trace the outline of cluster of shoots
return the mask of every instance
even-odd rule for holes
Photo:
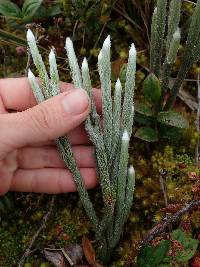
[[[71,39],[66,38],[66,50],[70,69],[74,86],[82,90],[86,90],[91,100],[91,111],[85,123],[85,127],[89,137],[94,146],[97,171],[97,177],[99,177],[99,182],[102,194],[103,208],[101,212],[101,216],[98,215],[87,191],[75,159],[69,142],[67,136],[60,137],[55,141],[61,156],[66,166],[71,172],[77,187],[80,198],[86,213],[93,225],[95,236],[98,246],[98,254],[103,263],[107,263],[110,260],[113,250],[118,242],[131,208],[135,183],[135,172],[133,166],[128,166],[128,160],[129,156],[128,151],[130,137],[132,133],[132,129],[134,113],[133,100],[135,82],[136,60],[136,52],[134,44],[131,45],[127,66],[125,87],[122,95],[122,86],[119,79],[116,81],[114,95],[112,95],[111,84],[111,73],[110,50],[111,46],[110,37],[109,35],[104,42],[98,57],[98,69],[101,83],[102,97],[102,117],[97,113],[93,95],[92,87],[88,65],[86,58],[83,59],[81,68],[79,67]],[[38,50],[35,38],[30,29],[27,33],[28,45],[41,82],[39,86],[33,73],[29,70],[28,76],[33,92],[38,103],[43,101],[60,93],[59,86],[59,79],[55,55],[52,49],[49,55],[49,72],[47,72],[41,56]]]
[[[168,0],[157,0],[157,4],[154,10],[152,18],[151,33],[150,56],[150,68],[151,72],[155,74],[159,78],[161,82],[162,96],[162,102],[164,100],[164,96],[169,86],[170,77],[172,70],[173,65],[176,59],[178,51],[180,46],[181,34],[181,29],[180,31],[179,26],[181,11],[181,0],[171,0],[169,4],[169,11],[168,8]],[[161,108],[165,110],[169,110],[173,105],[177,95],[189,69],[195,63],[200,59],[200,0],[197,0],[196,6],[193,14],[191,20],[186,42],[185,51],[181,65],[179,71],[172,88],[171,87],[170,95],[166,103]],[[165,57],[164,62],[162,62],[163,52],[165,49]]]

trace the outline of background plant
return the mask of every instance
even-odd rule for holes
[[[61,11],[59,5],[54,5],[47,8],[46,9],[43,3],[43,0],[29,0],[23,1],[23,5],[20,9],[19,6],[13,2],[9,0],[1,0],[0,3],[0,14],[6,18],[8,24],[12,27],[16,27],[25,26],[25,24],[30,23],[33,19],[37,20],[38,19],[42,19],[55,16],[61,13]]]
[[[149,142],[153,142],[158,141],[159,138],[171,138],[175,137],[177,139],[180,129],[184,129],[188,127],[188,122],[181,114],[172,109],[174,102],[186,75],[191,66],[199,60],[200,56],[199,36],[200,30],[199,24],[200,20],[200,1],[197,1],[196,7],[192,16],[182,61],[178,74],[171,89],[170,89],[170,79],[173,65],[176,59],[180,44],[181,36],[181,32],[179,28],[180,15],[181,11],[181,0],[170,0],[169,11],[167,9],[167,1],[160,1],[158,0],[152,18],[151,33],[150,56],[150,73],[143,83],[144,103],[138,102],[136,105],[136,109],[137,113],[136,120],[145,126],[138,129],[135,136]],[[163,61],[163,50],[165,55]]]
[[[159,244],[152,246],[149,245],[142,248],[137,259],[138,266],[141,267],[165,267],[178,266],[181,264],[187,263],[194,255],[197,249],[198,245],[198,240],[196,240],[188,236],[180,229],[177,229],[172,232],[172,236],[171,240],[163,240],[159,242]]]

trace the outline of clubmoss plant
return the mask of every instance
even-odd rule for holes
[[[169,80],[171,73],[172,67],[175,61],[178,52],[180,41],[181,33],[179,27],[178,29],[180,19],[181,11],[181,0],[171,0],[169,6],[169,11],[167,11],[167,0],[157,0],[157,4],[154,11],[152,19],[151,33],[150,58],[150,68],[151,72],[155,74],[161,81],[162,94],[165,93],[169,85]],[[171,90],[169,98],[164,106],[161,106],[161,109],[167,110],[171,109],[181,86],[184,79],[190,67],[200,59],[200,0],[197,0],[196,6],[194,12],[192,16],[186,43],[182,64],[179,70],[177,78]],[[164,63],[161,65],[163,54],[164,48],[166,53]]]
[[[143,88],[144,97],[143,102],[134,103],[136,112],[135,117],[135,121],[139,123],[139,127],[135,134],[136,137],[148,142],[156,142],[163,139],[177,140],[181,135],[184,129],[188,127],[188,121],[179,113],[173,110],[173,106],[182,84],[190,67],[200,59],[200,0],[197,0],[196,6],[192,15],[186,42],[181,65],[176,78],[171,88],[170,84],[173,67],[176,60],[181,40],[181,32],[179,25],[181,14],[181,0],[158,0],[152,16],[150,52],[150,72],[144,81]]]
[[[85,57],[80,70],[74,50],[72,41],[68,37],[66,40],[66,49],[73,82],[75,87],[81,90],[86,90],[91,100],[91,112],[85,123],[86,130],[95,148],[95,158],[104,207],[102,213],[102,218],[98,217],[89,196],[74,157],[71,146],[66,135],[55,140],[61,156],[67,168],[71,171],[79,193],[81,201],[88,216],[93,225],[98,246],[98,254],[103,263],[107,263],[119,239],[122,232],[123,226],[127,219],[132,204],[135,181],[135,172],[133,166],[128,167],[128,160],[129,156],[128,152],[129,142],[132,131],[134,113],[133,102],[133,98],[135,82],[136,60],[136,52],[135,47],[132,43],[129,53],[124,96],[122,100],[122,86],[118,78],[115,86],[114,99],[111,94],[111,74],[110,51],[111,44],[110,39],[109,35],[104,42],[98,57],[98,68],[100,77],[102,93],[102,101],[103,127],[100,121],[100,117],[97,113],[92,91],[92,87],[87,60]],[[32,32],[28,29],[27,36],[28,43],[34,63],[38,71],[41,82],[39,86],[33,73],[29,70],[28,76],[33,92],[38,103],[59,94],[59,79],[55,55],[52,49],[49,55],[49,61],[50,69],[48,74],[40,54],[38,50],[35,38]]]

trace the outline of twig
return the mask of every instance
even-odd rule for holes
[[[166,208],[168,205],[167,195],[166,182],[166,172],[164,171],[160,171],[159,174],[159,179],[160,185],[163,195],[165,206]]]
[[[72,34],[73,38],[72,36],[73,40],[75,36],[75,32],[77,27],[79,23],[79,20],[76,20],[75,23],[73,30],[73,36]]]
[[[42,222],[39,228],[30,241],[27,247],[18,264],[18,267],[23,267],[24,263],[25,260],[30,253],[31,251],[31,249],[34,243],[43,229],[46,227],[46,223],[50,216],[55,202],[55,197],[57,196],[53,195],[48,206],[49,206],[49,208],[47,212],[43,218]]]
[[[101,37],[106,27],[108,22],[105,22],[102,27],[99,35],[92,49],[95,49],[97,47],[97,43],[98,44]],[[118,0],[115,0],[112,5],[110,11],[110,15],[112,11],[112,9],[116,8],[114,7],[117,1]],[[88,63],[89,62],[91,58],[91,54],[88,59]]]
[[[167,216],[157,224],[156,225],[153,229],[151,229],[144,239],[139,244],[143,246],[149,244],[156,236],[163,235],[165,232],[167,227],[172,224],[178,221],[181,216],[185,213],[189,212],[190,211],[195,207],[200,205],[200,200],[194,200],[192,201],[180,210],[173,215],[169,216]]]
[[[113,8],[113,9],[126,19],[128,21],[139,30],[142,31],[144,30],[139,26],[141,25],[139,25],[133,20],[124,12],[122,12],[124,11],[120,9],[122,8],[114,7]]]
[[[199,136],[200,126],[199,118],[200,114],[200,73],[198,72],[197,88],[198,89],[197,98],[197,108],[196,123],[196,130],[198,134],[198,136]],[[195,161],[198,168],[199,162],[199,139],[200,138],[198,137],[195,148]]]

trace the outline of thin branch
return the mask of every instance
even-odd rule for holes
[[[139,244],[143,246],[148,244],[156,237],[162,235],[166,232],[167,227],[172,224],[173,224],[179,220],[182,215],[190,211],[194,208],[198,206],[200,206],[200,200],[194,200],[192,201],[180,210],[173,215],[169,216],[167,216],[157,224],[156,225],[153,229],[151,229],[144,239]]]
[[[141,25],[139,25],[126,14],[124,10],[124,12],[120,9],[122,8],[114,7],[113,8],[113,9],[126,19],[128,20],[126,21],[128,21],[139,30],[142,31],[144,30],[139,26]]]
[[[18,267],[22,267],[24,266],[24,262],[28,256],[31,252],[32,247],[42,230],[45,229],[47,220],[48,220],[52,212],[55,201],[56,196],[54,195],[53,195],[48,206],[49,206],[49,208],[47,212],[43,218],[42,222],[36,233],[34,235],[30,241],[27,247],[18,264]]]
[[[197,98],[197,107],[196,122],[196,130],[198,134],[198,136],[199,136],[200,126],[199,115],[200,117],[200,73],[198,72],[197,88],[198,89]],[[198,137],[195,148],[195,161],[198,168],[199,162],[199,139],[200,138]]]
[[[95,49],[97,46],[104,31],[106,27],[108,22],[105,22],[102,27],[98,37],[92,49]],[[110,13],[111,15],[112,9],[115,9],[115,4],[118,2],[116,1],[118,0],[114,1],[112,5],[110,11]],[[89,62],[91,58],[91,54],[88,59],[88,63]]]
[[[159,179],[160,185],[162,192],[164,200],[165,206],[166,208],[168,205],[167,193],[166,182],[166,172],[164,171],[161,172],[160,170],[159,175]]]

